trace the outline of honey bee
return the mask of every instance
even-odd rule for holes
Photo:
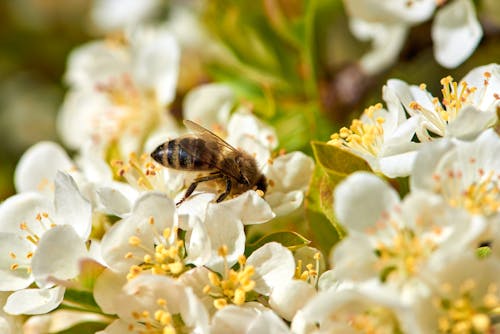
[[[216,202],[222,202],[229,194],[237,195],[251,189],[265,193],[267,189],[267,179],[260,171],[254,158],[249,153],[235,148],[215,134],[202,126],[186,119],[183,124],[194,133],[170,140],[160,145],[151,153],[151,157],[157,162],[166,167],[178,170],[207,172],[207,175],[196,178],[190,185],[182,198],[177,204],[178,206],[189,197],[200,183],[208,181],[217,180],[225,182],[225,189],[217,198]]]

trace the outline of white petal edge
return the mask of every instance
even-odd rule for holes
[[[60,225],[48,230],[42,237],[39,242],[32,261],[32,268],[35,279],[40,287],[46,287],[48,276],[63,280],[74,278],[79,274],[79,260],[84,258],[87,254],[85,243],[71,226],[65,225]]]
[[[255,275],[252,277],[256,283],[254,291],[265,295],[269,295],[273,288],[292,278],[295,270],[295,262],[291,251],[277,242],[270,242],[259,248],[250,255],[247,260],[247,265],[252,265],[255,269]]]
[[[65,289],[61,287],[56,287],[48,289],[26,289],[17,291],[9,296],[3,310],[10,314],[17,315],[24,314],[29,315],[44,314],[49,312],[56,308],[63,300]]]
[[[53,184],[57,171],[62,170],[68,171],[74,168],[74,164],[61,146],[53,142],[43,141],[31,146],[22,156],[17,164],[14,176],[14,181],[16,189],[18,193],[29,191],[37,191],[49,194],[53,194]]]
[[[480,41],[483,34],[481,26],[476,16],[474,5],[471,0],[456,0],[442,8],[437,12],[433,22],[431,33],[434,45],[434,55],[439,64],[447,68],[455,68],[466,60],[473,53]]]
[[[336,187],[334,193],[334,211],[337,218],[342,225],[350,231],[356,231],[364,233],[366,228],[372,227],[384,211],[389,209],[399,202],[399,195],[385,182],[378,177],[370,173],[364,172],[356,172],[351,175]]]

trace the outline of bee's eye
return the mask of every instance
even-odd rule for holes
[[[250,185],[250,183],[248,179],[242,174],[240,172],[240,178],[239,182],[242,184],[246,185]]]

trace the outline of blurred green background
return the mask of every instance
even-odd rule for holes
[[[89,29],[87,12],[91,2],[80,0],[70,1],[50,0],[22,0],[18,1],[0,1],[0,160],[0,200],[14,193],[13,182],[13,173],[16,162],[24,151],[35,142],[42,140],[57,140],[55,124],[55,117],[64,96],[65,89],[62,80],[68,53],[74,47],[89,39],[92,35]]]
[[[219,81],[229,83],[236,91],[240,100],[252,103],[256,113],[277,128],[282,145],[288,150],[297,149],[310,153],[309,140],[316,139],[324,141],[341,126],[348,125],[367,106],[381,101],[381,87],[388,78],[396,77],[413,84],[426,83],[429,90],[439,96],[439,79],[449,74],[458,80],[473,67],[500,61],[500,17],[498,0],[476,1],[479,17],[484,30],[483,40],[473,56],[456,70],[443,69],[433,58],[429,21],[411,29],[409,36],[397,63],[380,75],[367,77],[356,66],[356,60],[369,49],[370,44],[357,41],[349,32],[347,19],[341,0],[244,0],[240,1],[214,0],[209,1],[181,1],[165,2],[166,6],[187,6],[201,8],[200,21],[215,40],[224,46],[225,54],[221,59],[210,59],[203,62],[203,80],[185,80],[183,73],[194,70],[190,58],[183,59],[177,99],[171,111],[181,118],[178,108],[187,90],[202,81]],[[12,181],[15,164],[23,152],[32,144],[41,140],[57,140],[55,118],[66,92],[62,79],[68,54],[75,47],[85,42],[103,36],[94,27],[89,14],[93,1],[77,0],[19,0],[0,2],[0,171],[0,201],[15,193]],[[187,57],[196,54],[196,50],[190,50]]]

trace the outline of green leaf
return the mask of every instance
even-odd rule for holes
[[[87,291],[71,289],[66,289],[64,297],[64,302],[69,303],[69,305],[76,305],[81,308],[96,309],[100,309],[96,302],[91,291]]]
[[[292,251],[296,250],[309,244],[310,240],[295,232],[291,231],[279,231],[267,235],[252,243],[247,244],[246,248],[245,253],[250,254],[254,251],[267,243],[272,242],[278,242]]]
[[[325,215],[319,212],[316,212],[312,210],[307,210],[306,212],[309,228],[311,235],[312,240],[312,244],[322,252],[327,257],[330,251],[335,244],[341,239],[338,234],[337,230],[335,228],[328,219],[326,219]]]
[[[346,151],[332,145],[321,142],[313,141],[311,144],[317,164],[310,184],[306,200],[307,209],[313,212],[308,213],[309,219],[309,224],[314,236],[314,240],[318,242],[323,251],[327,251],[345,235],[345,231],[339,222],[336,220],[333,208],[334,196],[334,189],[343,179],[353,172],[361,170],[369,171],[370,169],[367,163],[362,159]],[[322,213],[328,220],[331,226],[325,226],[325,222],[318,218],[318,213]]]
[[[321,165],[329,176],[335,178],[342,178],[356,171],[371,171],[369,165],[362,159],[347,151],[335,146],[322,142],[314,141],[311,143],[316,162]]]
[[[82,322],[68,328],[64,330],[52,333],[50,334],[82,334],[95,333],[102,330],[108,326],[108,324],[107,323],[97,322]]]
[[[325,235],[325,227],[320,228],[318,237],[322,238],[331,237],[335,241],[344,236],[345,232],[342,226],[338,222],[335,217],[333,209],[333,190],[341,178],[334,180],[328,175],[320,165],[316,165],[309,188],[306,200],[307,209],[318,213],[322,213],[328,220],[335,233],[329,233]],[[310,220],[310,226],[313,231],[317,228]]]

